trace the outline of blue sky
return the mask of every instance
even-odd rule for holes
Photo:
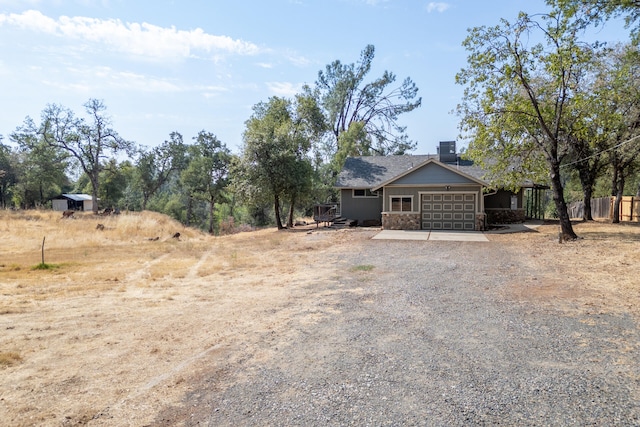
[[[83,105],[89,98],[103,99],[115,128],[122,137],[148,147],[163,143],[172,131],[179,131],[188,142],[202,129],[212,132],[236,153],[241,145],[245,121],[251,116],[252,106],[273,96],[292,97],[304,83],[314,84],[319,70],[338,58],[343,63],[356,62],[362,49],[369,43],[377,48],[370,79],[380,76],[385,69],[397,74],[398,83],[408,76],[417,84],[423,106],[400,118],[411,139],[418,142],[417,154],[434,153],[439,140],[456,140],[458,118],[451,113],[461,98],[463,88],[455,84],[455,75],[466,63],[466,53],[460,45],[470,27],[497,24],[502,17],[512,21],[521,9],[533,14],[547,10],[543,0],[451,0],[439,2],[416,0],[178,0],[0,0],[0,134],[6,137],[29,116],[37,120],[47,103],[59,103],[84,116]],[[626,41],[627,31],[602,31],[599,38]]]

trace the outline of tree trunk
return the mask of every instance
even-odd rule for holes
[[[282,224],[280,210],[280,202],[278,194],[274,194],[274,205],[276,221],[278,229],[280,230],[284,228]]]
[[[615,200],[613,208],[613,212],[612,223],[620,223],[620,208],[623,195],[624,191],[625,180],[624,173],[621,171],[616,174],[618,178],[616,185]]]
[[[583,220],[586,221],[593,221],[592,210],[591,200],[592,196],[592,187],[588,187],[590,188],[583,188],[584,202]]]
[[[595,173],[593,173],[588,161],[584,164],[578,164],[578,168],[579,178],[582,186],[584,203],[583,220],[586,221],[592,221],[593,219],[591,209],[591,200],[593,192],[593,188],[595,180]],[[594,169],[596,169],[596,165],[593,165]]]
[[[296,196],[292,195],[289,209],[288,220],[287,224],[288,228],[293,228],[294,206],[295,208]]]
[[[190,226],[190,222],[192,214],[192,199],[191,195],[188,195],[186,217],[185,221],[185,225],[188,227]]]
[[[94,214],[97,214],[99,209],[98,204],[98,194],[99,186],[98,177],[96,176],[90,176],[90,179],[92,187],[92,204],[93,202],[92,210]]]
[[[209,234],[213,234],[214,228],[214,198],[211,198],[209,202],[209,225],[208,230]]]
[[[615,197],[615,200],[613,205],[612,222],[616,224],[621,222],[620,221],[620,209],[622,197],[622,192],[618,191]]]
[[[563,240],[573,240],[577,239],[577,236],[573,230],[563,192],[563,188],[560,176],[559,167],[558,163],[554,162],[552,166],[551,180],[551,184],[555,206],[558,214]]]

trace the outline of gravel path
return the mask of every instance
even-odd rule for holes
[[[181,409],[168,409],[157,423],[172,424],[178,411],[183,425],[236,426],[249,425],[280,426],[394,426],[415,425],[440,426],[493,425],[640,425],[640,368],[638,352],[639,332],[635,320],[628,315],[588,314],[544,304],[523,303],[507,297],[506,289],[518,283],[519,277],[537,273],[525,270],[529,264],[498,243],[379,241],[365,239],[345,245],[335,245],[323,259],[326,264],[335,266],[335,274],[292,294],[287,306],[298,308],[289,321],[259,335],[243,350],[239,348],[223,367],[201,377]],[[268,311],[261,321],[269,322]]]

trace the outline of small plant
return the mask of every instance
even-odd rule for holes
[[[352,271],[358,271],[367,272],[372,270],[376,267],[373,265],[357,265],[352,268]]]
[[[32,268],[34,270],[50,270],[60,268],[60,265],[56,264],[50,264],[42,262],[43,263],[41,263],[37,265]]]
[[[22,360],[22,357],[16,352],[0,352],[0,366],[11,366],[15,364],[16,364]]]

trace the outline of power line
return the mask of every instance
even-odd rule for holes
[[[576,160],[576,161],[561,165],[561,168],[573,165],[579,163],[583,162],[596,157],[606,152],[614,150],[635,140],[639,138],[640,138],[640,135],[635,136],[630,139],[622,142],[618,144],[617,145],[601,151],[583,159]]]

